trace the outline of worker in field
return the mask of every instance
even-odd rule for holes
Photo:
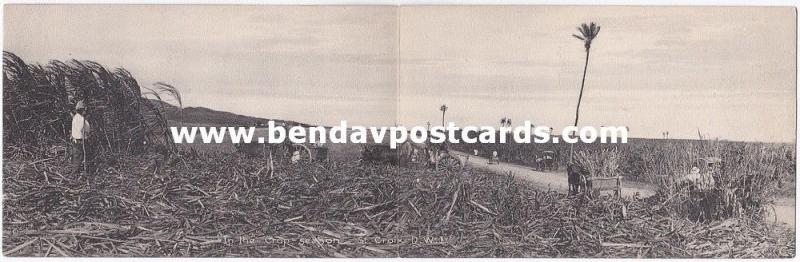
[[[295,150],[291,152],[293,153],[292,154],[291,159],[290,159],[292,164],[294,164],[298,163],[301,159],[301,154],[299,150]]]
[[[91,157],[93,153],[90,138],[91,129],[89,122],[86,118],[86,106],[84,101],[78,101],[76,105],[71,125],[72,153],[72,162],[75,172],[80,172],[84,174],[88,173],[91,167]]]

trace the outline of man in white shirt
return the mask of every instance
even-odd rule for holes
[[[73,117],[71,127],[71,136],[73,143],[72,156],[73,164],[76,168],[76,171],[81,170],[86,174],[90,168],[92,152],[91,144],[89,140],[91,131],[89,122],[85,117],[86,107],[83,101],[79,101],[76,105],[76,113]]]

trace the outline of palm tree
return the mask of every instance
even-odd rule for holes
[[[592,41],[596,38],[600,30],[600,26],[597,26],[593,21],[589,24],[584,23],[579,27],[577,28],[581,35],[573,34],[574,37],[584,42],[585,51],[586,51],[585,63],[579,96],[578,101],[576,108],[576,115],[574,123],[574,127],[578,125],[579,115],[580,106],[585,85],[586,74],[588,66],[590,50]],[[572,159],[572,145],[570,148],[570,163]]]
[[[442,111],[442,126],[445,126],[445,113],[448,109],[448,107],[447,106],[443,104],[440,108],[440,111]]]

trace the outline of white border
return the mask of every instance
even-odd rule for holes
[[[432,0],[349,0],[345,1],[329,0],[219,0],[129,0],[21,0],[0,0],[1,4],[194,4],[217,5],[239,4],[260,5],[625,5],[648,6],[796,6],[800,6],[800,1],[794,0],[751,1],[735,0],[623,0],[565,0],[561,1],[551,0],[500,0],[496,1],[488,0]]]

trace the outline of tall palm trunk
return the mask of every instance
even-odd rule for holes
[[[588,65],[590,50],[588,47],[586,50],[585,64],[583,74],[579,96],[578,102],[576,108],[575,119],[574,124],[577,128],[579,118],[579,114],[582,97],[584,89],[587,70],[588,69]],[[574,143],[570,145],[570,161],[568,162],[572,163],[573,161],[573,151]],[[573,137],[575,136],[575,132],[573,130]]]
[[[444,128],[445,124],[445,112],[447,112],[443,110],[442,113],[443,111],[442,116],[442,125]]]
[[[579,97],[576,109],[576,114],[574,124],[574,126],[577,126],[579,118],[579,112],[583,93],[585,84],[586,75],[588,67],[589,56],[590,50],[586,49],[585,65],[584,69]]]

